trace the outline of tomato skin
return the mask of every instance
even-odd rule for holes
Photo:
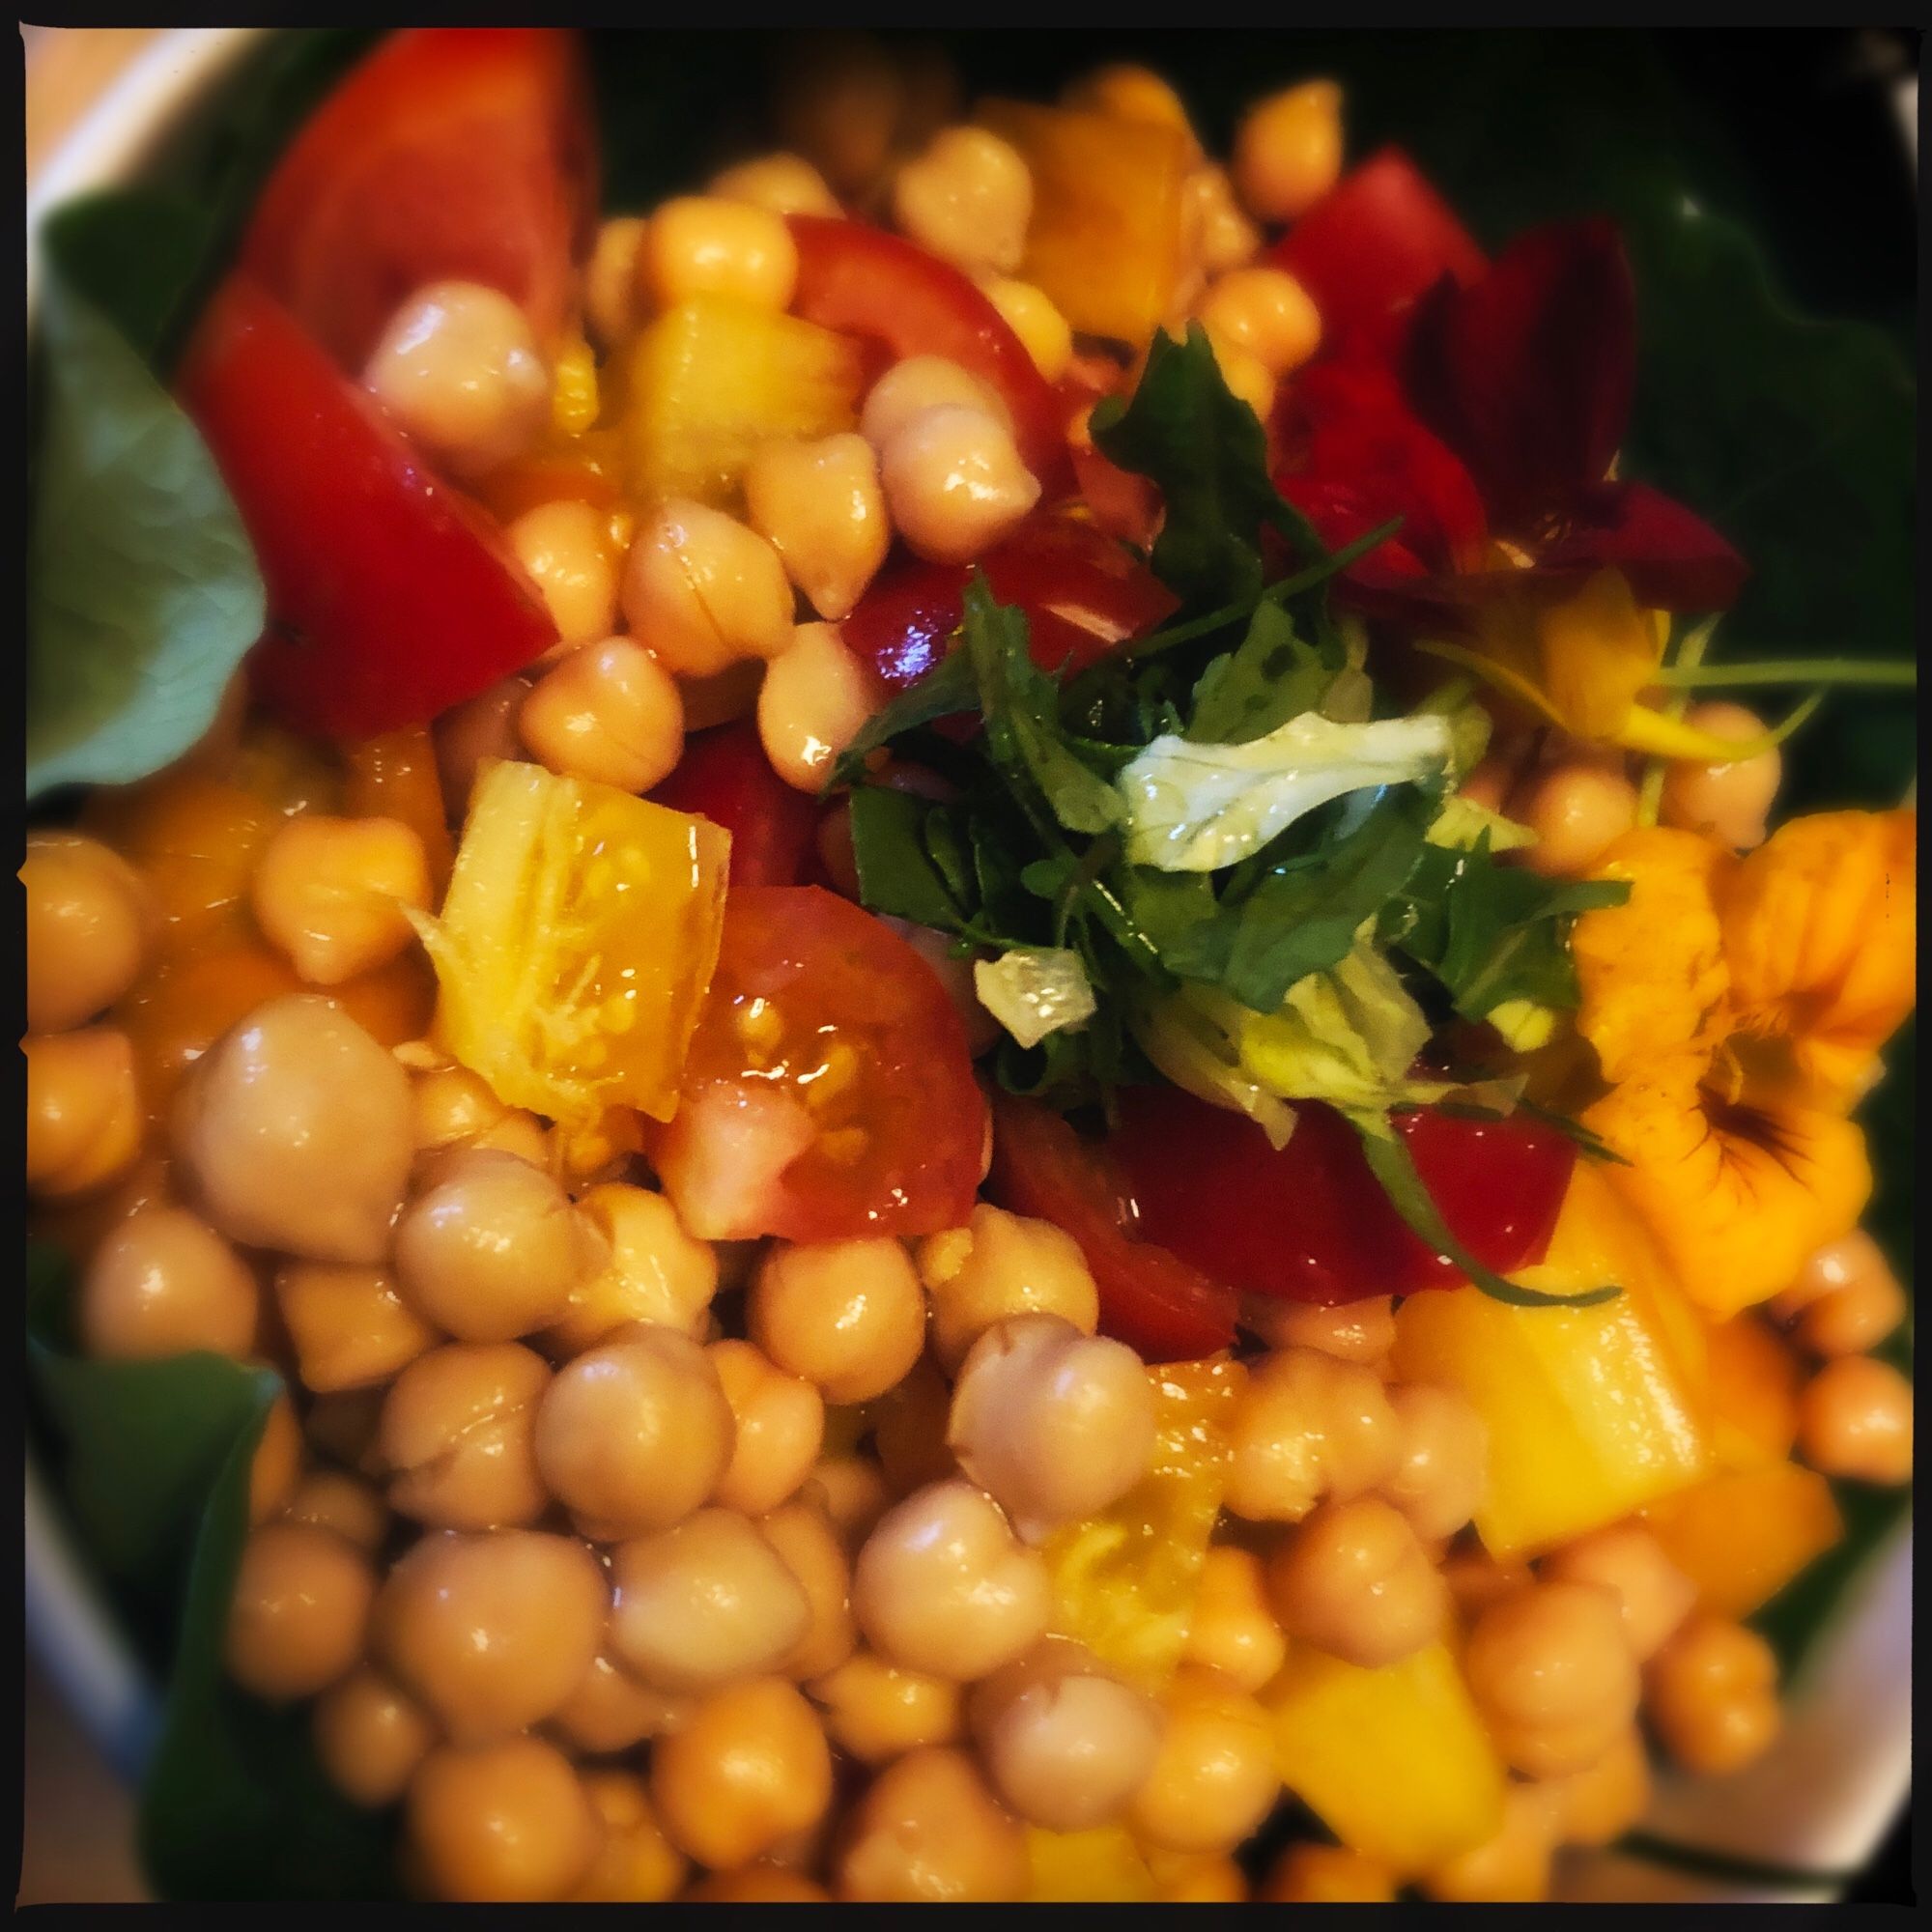
[[[1063,1118],[1043,1104],[999,1094],[993,1101],[994,1153],[986,1189],[991,1198],[1013,1212],[1049,1221],[1072,1236],[1081,1248],[1098,1289],[1101,1331],[1131,1346],[1151,1362],[1200,1358],[1233,1343],[1237,1306],[1235,1291],[1151,1239],[1137,1237],[1130,1225],[1125,1194],[1101,1147],[1087,1141]]]
[[[1020,455],[1050,498],[1067,477],[1066,402],[1040,375],[1020,340],[980,289],[963,272],[901,237],[856,220],[797,214],[787,217],[799,253],[799,272],[792,312],[826,328],[885,342],[896,360],[918,355],[935,355],[959,364],[990,385],[1007,405]]]
[[[411,292],[432,281],[459,278],[499,288],[524,307],[540,341],[554,344],[571,318],[573,264],[588,247],[598,211],[595,132],[580,43],[572,31],[522,28],[419,28],[393,33],[352,71],[305,123],[261,192],[240,257],[345,367],[359,371],[388,320]]]
[[[821,887],[733,887],[727,892],[719,961],[685,1067],[678,1112],[667,1128],[645,1122],[646,1151],[688,1229],[707,1239],[733,1239],[774,1235],[792,1241],[920,1236],[961,1225],[968,1219],[986,1158],[987,1119],[961,1019],[929,965],[877,918]],[[811,1081],[823,1079],[829,1098],[813,1104]]]
[[[781,780],[770,765],[753,722],[745,720],[692,734],[673,772],[650,795],[654,802],[706,818],[729,831],[732,840],[727,877],[731,888],[797,886],[813,867],[814,838],[820,814],[817,802]]]
[[[1242,1293],[1327,1305],[1462,1285],[1465,1276],[1408,1231],[1367,1167],[1355,1132],[1338,1113],[1318,1104],[1296,1103],[1296,1127],[1286,1148],[1274,1151],[1257,1122],[1176,1089],[1137,1088],[1120,1093],[1120,1125],[1108,1144],[1132,1190],[1146,1234]],[[1480,1122],[1419,1108],[1394,1117],[1419,1173],[1453,1232],[1477,1258],[1499,1273],[1533,1263],[1545,1252],[1574,1166],[1575,1147],[1553,1129],[1519,1119]]]
[[[237,272],[217,291],[201,319],[177,376],[183,401],[213,452],[246,526],[268,590],[270,627],[249,660],[257,694],[299,730],[359,738],[418,724],[528,663],[556,640],[555,628],[537,592],[508,557],[495,526],[477,505],[435,477],[404,439],[282,307],[245,272]]]
[[[1389,145],[1349,173],[1268,250],[1265,259],[1293,275],[1310,292],[1321,316],[1324,355],[1343,347],[1391,352],[1401,340],[1415,302],[1446,273],[1464,285],[1477,281],[1487,266],[1483,254],[1450,208],[1401,149]]]
[[[844,642],[874,669],[887,691],[897,692],[918,681],[946,657],[951,637],[961,621],[964,590],[976,568],[983,570],[996,599],[1022,608],[1029,616],[1031,656],[1043,668],[1080,670],[1109,655],[1118,643],[1152,629],[1179,606],[1174,596],[1122,546],[1086,521],[1042,512],[1030,518],[974,566],[953,566],[904,558],[882,574],[840,627]]]

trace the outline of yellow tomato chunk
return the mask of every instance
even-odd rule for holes
[[[1844,1525],[1828,1480],[1813,1470],[1785,1462],[1723,1473],[1660,1502],[1643,1514],[1675,1566],[1696,1585],[1702,1606],[1720,1615],[1741,1618],[1758,1609],[1843,1535]]]
[[[1029,1901],[1059,1903],[1154,1901],[1160,1895],[1144,1855],[1125,1829],[1114,1825],[1077,1833],[1059,1833],[1029,1827],[1026,1835],[1030,1871]]]
[[[441,917],[418,922],[440,983],[437,1036],[448,1053],[481,1076],[502,1101],[587,1129],[613,1107],[631,1107],[663,1121],[674,1114],[683,1061],[718,952],[730,837],[714,824],[592,781],[555,776],[533,764],[503,761],[488,768],[475,789]]]
[[[1615,1299],[1587,1308],[1510,1306],[1469,1289],[1413,1295],[1399,1310],[1394,1363],[1401,1379],[1447,1383],[1464,1393],[1484,1419],[1489,1442],[1489,1487],[1473,1521],[1493,1555],[1532,1554],[1617,1520],[1699,1479],[1709,1462],[1702,1409],[1701,1328],[1635,1220],[1595,1168],[1577,1167],[1543,1265],[1519,1271],[1519,1282],[1546,1292],[1571,1293],[1608,1283],[1623,1289]]]
[[[1293,1647],[1284,1670],[1260,1695],[1273,1721],[1283,1781],[1347,1846],[1403,1876],[1431,1869],[1493,1836],[1501,1822],[1505,1775],[1448,1647],[1437,1641],[1390,1665],[1365,1669],[1303,1646]]]

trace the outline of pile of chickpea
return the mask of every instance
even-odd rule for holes
[[[1279,1804],[1284,1784],[1261,1693],[1297,1642],[1375,1666],[1459,1633],[1470,1689],[1515,1777],[1500,1836],[1437,1872],[1393,1874],[1342,1846],[1293,1847],[1253,1895],[1281,1900],[1387,1897],[1410,1879],[1441,1898],[1539,1896],[1559,1845],[1605,1843],[1638,1815],[1649,1778],[1638,1716],[1686,1766],[1719,1773],[1755,1756],[1778,1727],[1772,1655],[1748,1629],[1709,1615],[1641,1524],[1609,1527],[1526,1567],[1488,1559],[1466,1528],[1485,1489],[1483,1427],[1455,1391],[1390,1379],[1391,1304],[1252,1307],[1256,1350],[1233,1423],[1222,1532],[1207,1554],[1180,1667],[1158,1688],[1129,1682],[1061,1634],[1043,1541],[1126,1496],[1155,1452],[1149,1370],[1098,1328],[1096,1285],[1067,1235],[988,1205],[927,1239],[707,1245],[633,1163],[577,1172],[558,1133],[424,1043],[385,1051],[327,991],[404,951],[433,892],[422,841],[398,821],[304,815],[270,839],[251,884],[254,921],[312,990],[270,999],[197,1059],[157,1137],[147,1128],[128,1038],[110,1018],[154,940],[149,883],[102,843],[53,830],[28,839],[28,1184],[43,1207],[99,1200],[111,1209],[83,1255],[78,1331],[93,1355],[141,1360],[197,1349],[273,1363],[289,1381],[258,1449],[226,1656],[236,1681],[271,1702],[310,1699],[321,1763],[354,1804],[403,1807],[406,1882],[445,1899],[981,1900],[1027,1895],[1027,1831],[1125,1826],[1169,1899],[1249,1897],[1236,1853]],[[557,652],[439,723],[447,813],[460,822],[476,760],[520,747],[554,770],[644,792],[676,764],[691,706],[736,666],[763,665],[753,702],[774,769],[810,790],[878,696],[837,632],[896,535],[929,558],[978,556],[1037,500],[996,400],[960,367],[922,356],[889,369],[867,396],[858,433],[759,450],[745,482],[746,521],[688,500],[650,509],[619,547],[609,519],[573,500],[528,510],[508,536],[558,622]],[[587,327],[608,350],[651,307],[719,292],[782,309],[797,264],[781,212],[832,212],[861,185],[867,121],[804,107],[799,154],[750,161],[645,219],[607,223],[587,274]],[[1241,128],[1232,176],[1200,164],[1197,285],[1185,293],[1236,385],[1259,404],[1318,341],[1314,308],[1290,277],[1252,265],[1264,220],[1307,207],[1340,168],[1339,96],[1318,83],[1260,104]],[[548,417],[553,381],[519,311],[488,289],[444,285],[405,305],[367,371],[377,399],[459,476],[480,476],[532,445]],[[1862,1236],[1823,1257],[1778,1317],[1824,1361],[1804,1395],[1803,1451],[1817,1468],[1895,1482],[1910,1470],[1910,1389],[1863,1353],[1903,1311],[1897,1285]],[[1049,378],[1072,358],[1068,328],[1040,291],[1014,280],[1032,190],[1020,156],[983,129],[947,127],[891,174],[884,204],[906,233],[977,275]],[[1142,119],[1180,113],[1164,82],[1117,69],[1087,91]],[[1690,776],[1679,802],[1729,824],[1749,799]],[[821,99],[885,99],[870,70],[835,76]]]

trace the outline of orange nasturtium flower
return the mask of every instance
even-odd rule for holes
[[[1790,1284],[1809,1254],[1854,1227],[1871,1191],[1862,1132],[1846,1117],[1876,1070],[1878,1052],[1914,1005],[1916,815],[1905,811],[1830,813],[1796,819],[1741,860],[1695,833],[1653,828],[1627,834],[1606,853],[1599,873],[1631,883],[1630,899],[1578,920],[1574,947],[1581,992],[1577,1029],[1596,1050],[1608,1090],[1583,1119],[1626,1162],[1607,1174],[1648,1222],[1689,1293],[1706,1308],[1724,1315],[1767,1299]]]

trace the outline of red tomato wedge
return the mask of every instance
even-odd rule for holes
[[[248,530],[267,585],[270,626],[249,662],[258,694],[298,729],[359,738],[418,724],[531,661],[556,641],[556,631],[537,591],[508,558],[496,526],[480,507],[435,477],[397,430],[282,307],[248,275],[237,272],[214,294],[185,353],[177,378],[183,402],[210,445]]]
[[[1387,146],[1346,176],[1297,220],[1268,252],[1268,259],[1303,283],[1321,316],[1324,355],[1345,347],[1387,353],[1400,340],[1415,301],[1447,273],[1465,286],[1482,277],[1486,258],[1453,212],[1401,149]]]
[[[500,289],[524,306],[540,340],[553,343],[568,323],[574,302],[573,264],[589,245],[597,209],[595,131],[578,38],[570,31],[525,28],[420,28],[394,33],[352,71],[308,120],[270,178],[243,241],[241,259],[345,367],[359,371],[392,313],[414,289],[442,278],[474,281]]]
[[[1107,656],[1120,642],[1153,629],[1178,607],[1176,598],[1123,546],[1084,520],[1044,512],[1031,518],[975,566],[950,566],[908,558],[891,567],[868,589],[839,629],[846,644],[874,668],[887,691],[896,692],[916,682],[947,656],[950,638],[961,621],[964,590],[976,567],[983,569],[996,599],[1022,608],[1029,617],[1031,655],[1042,668],[1079,670]]]
[[[730,832],[729,886],[795,886],[807,875],[815,857],[813,841],[820,813],[818,802],[783,781],[774,771],[752,721],[741,721],[694,734],[687,740],[677,767],[650,795],[656,803],[705,817]]]
[[[731,1239],[774,1235],[795,1241],[923,1235],[961,1225],[969,1216],[985,1160],[987,1119],[959,1016],[930,967],[875,917],[820,887],[733,887],[727,895],[719,962],[686,1064],[678,1113],[667,1128],[648,1128],[647,1152],[687,1228],[703,1238]]]
[[[1130,1345],[1149,1361],[1193,1360],[1226,1347],[1234,1340],[1237,1303],[1235,1291],[1164,1247],[1135,1236],[1126,1196],[1101,1147],[1083,1138],[1065,1119],[1040,1103],[999,1094],[994,1101],[994,1154],[987,1186],[993,1199],[1013,1212],[1050,1221],[1078,1242],[1098,1289],[1101,1331]]]
[[[1135,1088],[1120,1093],[1120,1123],[1108,1146],[1133,1194],[1144,1233],[1242,1293],[1330,1305],[1363,1298],[1456,1287],[1466,1279],[1452,1262],[1430,1251],[1403,1223],[1366,1165],[1356,1134],[1340,1115],[1321,1105],[1297,1103],[1294,1134],[1278,1151],[1257,1122],[1173,1088]],[[1452,1232],[1476,1258],[1502,1274],[1539,1260],[1547,1248],[1574,1165],[1575,1147],[1553,1129],[1526,1120],[1475,1121],[1423,1109],[1394,1117],[1419,1173]]]
[[[1005,402],[1021,456],[1050,497],[1065,482],[1067,467],[1065,400],[1042,378],[1021,341],[981,291],[961,271],[907,240],[856,220],[797,214],[787,217],[799,253],[798,280],[792,305],[796,315],[841,333],[883,341],[896,359],[930,354],[955,362],[985,382]]]

